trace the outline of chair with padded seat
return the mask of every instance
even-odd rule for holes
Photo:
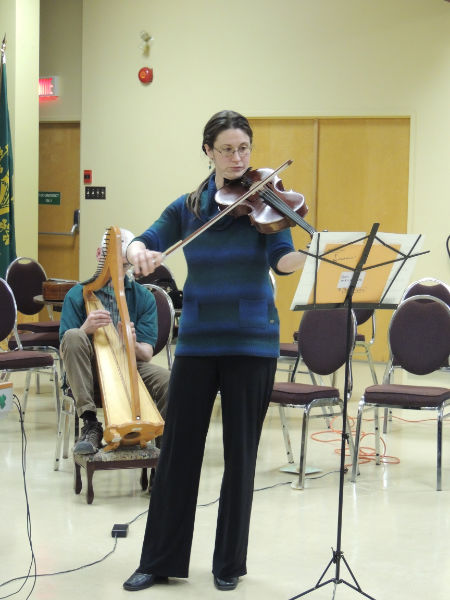
[[[280,342],[279,349],[279,356],[277,364],[277,371],[286,372],[288,381],[295,381],[296,377],[298,373],[304,373],[308,374],[308,371],[304,371],[300,370],[301,360],[301,356],[299,355],[298,344],[298,330],[293,333],[293,342]]]
[[[54,353],[59,360],[59,347],[60,343],[59,338],[59,330],[52,332],[53,331],[31,332],[17,333],[22,348],[39,350]],[[14,350],[18,348],[16,338],[9,340],[8,346],[10,350]]]
[[[74,490],[76,494],[81,494],[82,488],[81,467],[86,470],[87,483],[86,500],[87,504],[92,504],[94,497],[93,476],[95,471],[102,470],[133,469],[141,469],[141,475],[140,482],[142,490],[146,490],[149,484],[147,473],[147,469],[155,469],[157,465],[159,457],[159,450],[153,443],[149,443],[144,449],[139,446],[120,448],[110,452],[105,452],[102,448],[95,454],[91,454],[87,455],[83,454],[74,455]]]
[[[373,382],[376,385],[378,381],[371,352],[371,347],[375,340],[376,327],[375,318],[375,309],[354,309],[357,326],[357,328],[370,320],[371,324],[371,334],[369,339],[367,339],[365,334],[357,330],[355,341],[355,346],[353,354],[353,359],[359,355],[362,355],[367,361],[371,374]]]
[[[146,276],[141,276],[135,280],[142,285],[149,284],[155,285],[163,289],[169,296],[172,302],[175,313],[174,324],[172,334],[172,340],[175,341],[178,335],[178,326],[183,304],[183,291],[179,289],[171,271],[166,265],[162,264],[157,267],[154,272]]]
[[[158,323],[158,336],[154,350],[154,356],[165,348],[166,350],[169,371],[172,367],[173,359],[171,349],[172,338],[175,319],[175,310],[170,296],[164,289],[157,285],[148,283],[143,285],[154,295],[157,307]]]
[[[450,286],[438,279],[433,277],[425,277],[411,283],[405,290],[402,295],[401,302],[414,295],[425,295],[437,298],[441,300],[450,306]],[[387,433],[388,424],[392,419],[392,409],[386,408],[384,412],[383,429],[383,433]],[[440,369],[445,371],[450,369],[449,359],[447,358],[441,366]],[[394,368],[396,367],[395,360],[394,361]]]
[[[392,383],[394,368],[400,368],[412,374],[424,377],[438,370],[450,355],[450,307],[440,299],[428,295],[408,296],[399,304],[392,317],[389,330],[390,357],[382,384],[367,387],[359,403],[357,418],[355,442],[355,450],[351,480],[355,483],[358,470],[359,444],[363,412],[368,408],[375,408],[375,432],[376,464],[380,465],[380,438],[378,409],[431,410],[437,413],[437,478],[436,489],[442,490],[442,433],[443,421],[450,416],[450,388],[428,385],[425,381],[419,385],[408,385]]]
[[[25,416],[30,385],[31,373],[47,372],[53,380],[55,397],[56,415],[57,423],[59,422],[60,408],[60,401],[58,375],[54,360],[51,354],[47,352],[41,352],[33,350],[24,350],[20,343],[20,339],[16,332],[17,309],[13,292],[5,280],[0,278],[0,339],[3,340],[13,334],[16,344],[16,349],[8,351],[0,350],[0,380],[4,381],[8,379],[12,373],[21,372],[26,372],[24,395],[22,401],[22,412]]]
[[[29,316],[37,315],[42,309],[42,305],[34,300],[34,297],[42,294],[42,286],[43,282],[47,281],[47,276],[43,267],[38,262],[33,259],[25,257],[18,257],[9,264],[6,274],[6,280],[13,291],[17,306],[18,311],[23,314]],[[17,325],[18,331],[26,331],[38,333],[51,332],[58,332],[59,328],[59,320],[52,320],[36,322],[20,323]],[[52,312],[48,315],[52,318]]]
[[[33,297],[42,293],[42,283],[48,279],[43,268],[36,260],[20,256],[9,264],[6,275],[6,280],[13,292],[18,311],[25,315],[37,315],[43,307],[35,301]],[[52,320],[39,322],[18,323],[16,318],[16,328],[17,336],[11,337],[8,343],[8,350],[15,350],[19,348],[16,337],[19,336],[21,349],[50,352],[56,360],[61,373],[61,368],[59,350],[59,321]],[[36,379],[37,393],[40,393],[39,372],[36,372]]]
[[[301,361],[298,352],[298,329],[293,334],[291,342],[280,342],[279,349],[279,357],[277,363],[277,371],[287,372],[287,381],[294,381],[298,370],[298,367]],[[274,299],[276,298],[277,291],[276,280],[271,269],[269,273],[270,280],[273,291]]]
[[[8,341],[8,349],[12,351],[20,349],[25,350],[49,353],[52,357],[58,367],[62,378],[62,373],[61,360],[59,352],[59,347],[60,343],[59,336],[59,331],[25,332],[19,333],[17,330],[17,318],[14,330],[14,335]],[[40,392],[40,387],[39,370],[36,373],[36,388],[38,395]]]
[[[305,312],[300,323],[298,339],[298,349],[299,355],[313,377],[313,384],[299,383],[295,381],[283,382],[275,382],[270,399],[271,404],[279,406],[283,432],[287,455],[290,463],[294,463],[285,413],[285,408],[295,408],[303,410],[303,418],[300,445],[300,453],[298,481],[292,483],[292,487],[299,490],[304,488],[309,419],[313,418],[336,417],[332,407],[339,407],[342,415],[343,404],[338,387],[317,383],[315,375],[322,376],[331,375],[346,363],[348,356],[347,323],[348,311],[344,309],[319,309]],[[350,347],[353,348],[356,331],[356,322],[352,311],[350,327]],[[321,412],[316,415],[311,413],[315,408],[320,408]],[[353,449],[353,441],[350,433],[349,440],[351,449]],[[350,432],[350,427],[347,421],[346,429]]]
[[[372,324],[372,332],[371,339],[367,341],[364,333],[356,331],[355,344],[353,351],[352,358],[354,358],[357,352],[361,350],[368,362],[374,384],[378,383],[370,348],[374,342],[375,336],[375,318],[373,309],[352,309],[355,315],[357,327],[370,319]],[[305,371],[300,371],[299,366],[301,363],[301,357],[298,351],[298,340],[299,334],[298,330],[293,333],[293,342],[288,342],[280,343],[280,356],[278,360],[280,364],[287,363],[287,369],[281,368],[277,365],[277,370],[288,372],[288,381],[295,381],[297,373],[308,373]],[[332,376],[332,384],[335,385],[336,377],[336,372]],[[348,395],[351,396],[351,388]]]
[[[43,306],[34,300],[34,296],[42,294],[42,283],[47,280],[45,270],[38,262],[30,258],[18,257],[7,267],[6,280],[13,292],[18,312],[28,316],[37,315]],[[44,351],[51,351],[59,361],[59,321],[53,320],[46,321],[21,323],[16,324],[21,346],[26,349]],[[18,347],[14,337],[8,344],[9,350],[14,350]]]
[[[425,277],[412,283],[404,290],[401,301],[405,300],[411,296],[420,295],[425,295],[437,298],[441,300],[450,306],[450,286],[438,279],[431,277]]]
[[[141,284],[153,284],[165,290],[169,294],[175,309],[182,309],[182,292],[179,290],[172,273],[167,266],[162,264],[157,267],[154,272],[148,275],[137,278],[137,282]]]

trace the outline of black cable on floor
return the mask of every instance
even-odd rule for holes
[[[37,570],[36,559],[33,548],[31,532],[31,518],[26,481],[26,458],[27,440],[24,426],[23,415],[20,401],[16,395],[14,395],[15,402],[14,403],[18,410],[21,428],[22,450],[22,471],[26,504],[27,526],[27,533],[31,554],[31,561],[26,575],[13,578],[4,582],[0,583],[0,588],[17,581],[23,581],[19,589],[5,596],[0,596],[0,600],[12,597],[21,591],[32,576],[33,582],[31,589],[26,597],[26,600],[30,597],[35,587],[37,578],[70,573],[78,571],[85,568],[93,566],[103,561],[107,558],[116,550],[117,542],[117,537],[115,537],[113,549],[101,558],[90,563],[74,568],[52,573],[37,574]],[[34,566],[34,573],[30,575],[31,571]],[[131,523],[142,515],[138,515]]]
[[[106,555],[101,558],[90,563],[66,570],[49,573],[37,573],[33,576],[36,581],[36,577],[45,577],[58,575],[71,573],[93,566],[102,562],[111,555],[113,554],[116,549],[118,537],[114,537],[114,545],[112,549]],[[27,575],[25,576],[17,577],[4,582],[0,584],[0,587],[4,586],[15,581],[25,579],[25,581],[21,587],[18,591],[8,595],[9,596],[0,597],[1,599],[8,598],[13,595],[17,593],[22,589],[26,582],[29,576]],[[29,598],[33,589],[27,597]],[[33,588],[34,588],[35,583],[34,581]]]
[[[33,548],[31,532],[31,519],[26,480],[26,456],[27,440],[24,425],[22,410],[18,397],[14,395],[15,402],[14,403],[18,410],[21,428],[22,452],[22,470],[24,489],[26,504],[27,526],[27,533],[31,554],[31,561],[26,575],[10,579],[0,584],[0,588],[14,582],[24,580],[19,589],[5,596],[0,596],[0,600],[4,600],[13,596],[22,590],[31,576],[33,579],[32,587],[27,596],[26,600],[30,597],[35,587],[36,583],[38,577],[46,577],[71,573],[93,566],[102,562],[115,552],[117,545],[117,536],[114,537],[114,546],[108,553],[101,558],[90,563],[66,570],[49,573],[38,574],[37,571],[36,559]],[[260,488],[255,488],[254,492],[264,491],[270,489],[280,486],[291,484],[291,481],[286,481],[267,486]],[[149,512],[146,510],[137,515],[126,524],[130,525]],[[211,506],[218,502],[219,498],[205,504],[197,504],[197,508]],[[331,471],[315,477],[308,477],[308,479],[318,479],[333,473],[339,473],[339,471]],[[34,571],[32,575],[29,574],[34,566]]]
[[[33,548],[31,532],[31,519],[26,480],[26,458],[27,440],[24,425],[22,409],[19,398],[14,393],[14,404],[18,410],[21,429],[21,455],[22,473],[26,506],[27,535],[31,553],[31,558],[29,568],[26,576],[19,578],[24,580],[18,590],[6,596],[0,597],[2,599],[15,595],[21,591],[30,577],[30,574],[33,568],[34,573],[31,576],[33,580],[32,588],[26,598],[27,600],[33,592],[36,582],[37,571],[36,564],[36,560]],[[5,584],[1,584],[0,587],[4,585],[9,582],[5,582]]]

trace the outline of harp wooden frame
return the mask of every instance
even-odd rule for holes
[[[125,293],[121,235],[120,228],[112,226],[106,231],[106,252],[92,280],[86,282],[83,288],[83,296],[87,314],[94,310],[105,309],[95,293],[111,281],[122,326],[122,343],[113,324],[97,329],[93,336],[93,342],[97,363],[98,377],[105,421],[104,438],[107,443],[106,452],[123,446],[140,444],[144,448],[149,441],[162,434],[164,427],[164,422],[157,408],[137,370],[135,348]],[[125,361],[118,360],[119,353],[123,355],[123,341],[125,346]]]

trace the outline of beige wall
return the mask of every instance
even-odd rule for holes
[[[40,121],[81,121],[81,63],[82,41],[82,0],[40,0],[40,66],[39,73],[41,77],[56,75],[59,79],[59,95],[58,100],[50,102],[41,102],[39,106],[39,115]]]
[[[6,32],[7,40],[7,56],[8,102],[12,135],[14,170],[15,224],[17,255],[37,257],[38,240],[37,234],[38,198],[38,92],[37,86],[39,53],[39,0],[0,0],[0,27],[1,37]]]
[[[64,0],[42,0],[42,11],[41,68],[60,71],[75,82],[80,70],[80,53],[73,49],[82,45],[82,98],[80,106],[78,85],[70,87],[62,82],[68,96],[59,104],[40,109],[42,120],[73,120],[82,115],[81,169],[93,169],[94,184],[107,186],[107,201],[81,201],[81,276],[91,274],[96,243],[104,227],[114,222],[139,233],[153,221],[168,202],[194,187],[207,171],[207,162],[200,149],[202,126],[214,111],[230,107],[250,116],[411,116],[411,142],[409,231],[424,233],[431,254],[420,260],[414,275],[432,274],[449,281],[450,263],[444,249],[450,214],[450,110],[450,5],[442,0],[279,0],[230,0],[225,3],[214,0],[163,0]],[[37,225],[37,193],[33,192],[28,200],[33,234],[21,218],[17,238],[35,244]],[[34,180],[34,125],[30,125],[31,147],[24,148],[20,140],[14,156],[19,166],[29,161]],[[145,64],[154,68],[154,83],[145,87],[138,81],[137,70]],[[0,6],[31,6],[28,21],[35,15],[36,0],[0,0]],[[154,37],[148,58],[140,48],[140,32],[145,29]],[[181,280],[186,272],[182,255],[170,257],[169,264]],[[17,195],[17,214],[26,205]],[[62,4],[70,15],[66,19]],[[80,25],[82,11],[82,42]]]
[[[442,0],[301,0],[216,1],[194,0],[189,2],[134,0],[133,7],[119,0],[89,0],[83,4],[83,82],[81,167],[93,169],[94,184],[107,186],[107,201],[82,201],[81,273],[90,273],[94,248],[102,228],[113,221],[139,232],[149,225],[168,202],[194,187],[207,172],[207,162],[200,149],[202,126],[213,112],[230,107],[250,116],[319,116],[380,115],[412,116],[409,231],[423,233],[431,254],[420,260],[416,275],[433,274],[449,280],[450,262],[444,252],[450,214],[450,110],[450,5]],[[145,64],[154,68],[154,82],[145,88],[137,79],[138,69]],[[154,37],[149,58],[141,56],[139,32],[144,29]],[[168,262],[181,277],[185,273],[182,256],[175,256]]]

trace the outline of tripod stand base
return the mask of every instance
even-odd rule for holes
[[[334,600],[336,593],[337,585],[343,583],[365,597],[371,600],[376,600],[376,599],[363,591],[358,583],[345,558],[342,552],[333,551],[333,556],[315,586],[289,599],[290,600],[295,600],[298,598],[306,596],[314,591],[327,585],[333,583],[334,587],[332,599]],[[341,560],[342,560],[351,576],[353,583],[350,583],[339,577],[338,573],[340,572],[339,566]],[[323,581],[326,574],[332,564],[336,564],[336,577]]]

